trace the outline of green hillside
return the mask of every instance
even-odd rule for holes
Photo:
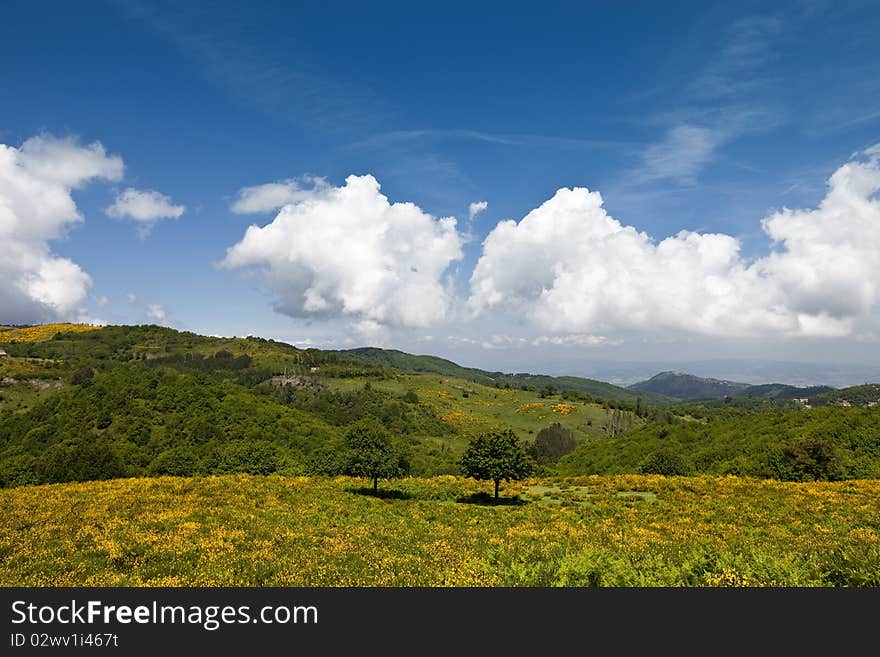
[[[560,461],[558,468],[561,473],[611,473],[664,471],[669,474],[686,474],[700,472],[743,475],[790,480],[880,478],[880,409],[830,407],[786,412],[750,413],[727,419],[666,425],[650,424],[613,438],[583,444]]]
[[[814,396],[810,398],[810,403],[817,406],[837,404],[843,402],[849,403],[854,406],[880,405],[880,384],[864,384],[864,385],[849,387],[825,392]]]
[[[600,399],[634,402],[640,399],[645,402],[660,405],[676,401],[668,396],[649,391],[641,392],[586,378],[571,376],[551,376],[538,374],[491,372],[479,369],[463,367],[451,361],[434,356],[412,355],[401,351],[376,348],[359,348],[335,352],[340,356],[357,360],[362,362],[389,367],[403,371],[433,373],[498,387],[545,389],[549,386],[559,391],[574,391],[590,395]]]
[[[407,457],[413,474],[424,476],[458,472],[457,460],[471,438],[482,432],[513,428],[527,443],[554,421],[571,430],[577,441],[597,440],[642,424],[645,420],[634,412],[561,393],[486,386],[463,379],[402,372],[388,366],[347,359],[337,353],[297,349],[289,345],[258,338],[211,338],[154,326],[120,326],[87,331],[25,330],[30,339],[8,342],[9,357],[0,362],[0,486],[168,474],[182,476],[246,472],[256,474],[278,472],[293,475],[334,472],[338,468],[343,439],[350,426],[369,417],[378,419]],[[646,405],[638,413],[648,416]]]

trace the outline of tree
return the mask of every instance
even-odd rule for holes
[[[533,472],[533,466],[526,449],[511,430],[500,432],[494,432],[481,435],[473,439],[459,463],[466,476],[479,480],[492,480],[494,484],[494,498],[498,501],[500,481],[523,480]]]
[[[560,458],[574,450],[577,445],[572,431],[565,428],[557,422],[541,430],[537,435],[530,451],[534,459],[541,464],[549,464],[557,462]]]
[[[378,420],[372,417],[367,417],[351,426],[345,437],[346,454],[345,465],[345,474],[372,479],[374,495],[378,492],[378,480],[395,478],[403,476],[409,472],[409,464],[404,453],[394,445],[389,434]]]

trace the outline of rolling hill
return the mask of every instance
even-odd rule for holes
[[[414,355],[396,350],[367,347],[333,352],[341,357],[409,372],[433,373],[451,377],[459,378],[489,386],[542,389],[551,386],[560,391],[568,390],[587,394],[601,399],[634,402],[640,399],[645,402],[660,405],[671,403],[676,400],[665,394],[648,390],[630,389],[591,379],[573,376],[554,376],[526,373],[515,373],[491,372],[475,368],[464,367],[443,358],[427,355]]]

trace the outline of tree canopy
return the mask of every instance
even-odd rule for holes
[[[396,478],[406,475],[409,471],[409,464],[403,451],[394,445],[389,434],[377,419],[369,417],[356,423],[346,432],[345,441],[346,454],[345,465],[345,474],[372,479],[374,493],[378,492],[378,480]]]
[[[533,472],[533,464],[525,447],[511,430],[500,432],[494,432],[481,435],[472,440],[460,461],[460,465],[465,475],[480,480],[492,480],[494,484],[494,498],[498,501],[500,481],[522,480]]]

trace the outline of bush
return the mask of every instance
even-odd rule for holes
[[[151,474],[160,475],[183,476],[191,476],[199,473],[199,463],[197,457],[190,449],[183,447],[177,447],[165,451],[161,453],[153,460],[148,469]]]
[[[220,455],[219,472],[229,473],[268,474],[275,472],[280,468],[281,461],[278,449],[274,444],[264,440],[232,442],[222,448]]]
[[[666,449],[661,449],[648,456],[642,463],[639,468],[641,473],[646,474],[656,474],[669,476],[678,475],[685,475],[689,473],[690,469],[686,461],[681,455]]]

